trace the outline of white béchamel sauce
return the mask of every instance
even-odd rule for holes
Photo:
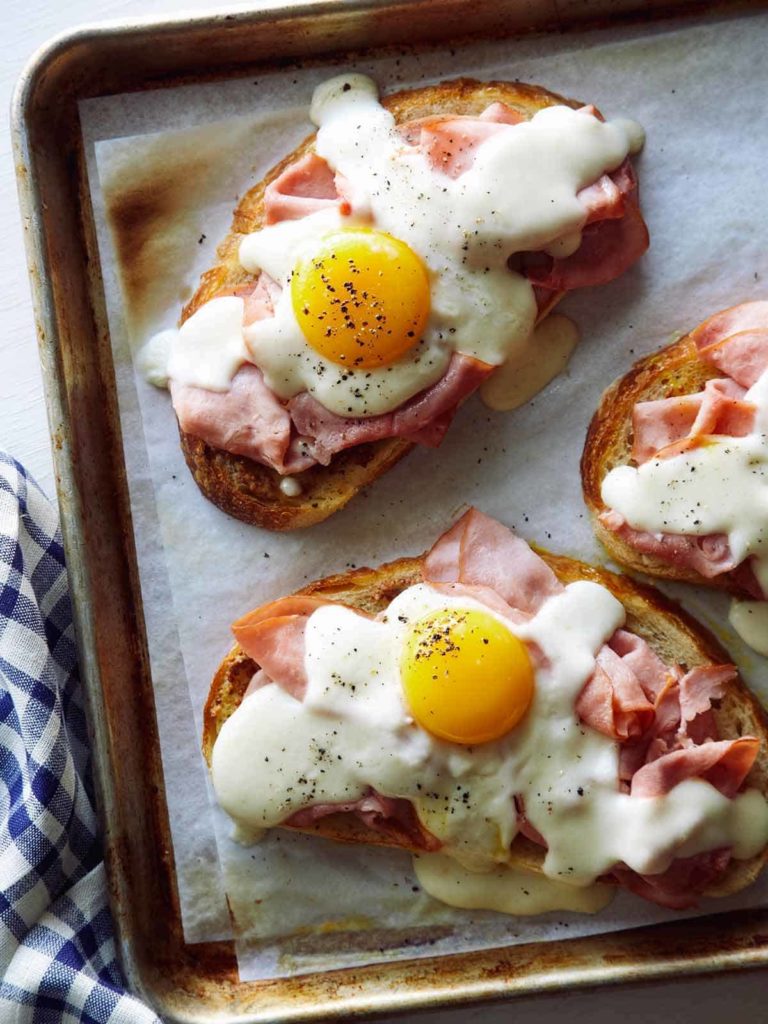
[[[285,476],[281,481],[279,486],[282,493],[289,497],[296,497],[303,493],[303,486],[298,478],[290,476]]]
[[[242,330],[244,299],[232,296],[214,298],[201,306],[181,327],[171,342],[168,363],[168,377],[180,383],[192,385],[214,391],[225,391],[229,389],[232,379],[239,368],[248,358]]]

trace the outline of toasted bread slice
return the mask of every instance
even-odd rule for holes
[[[627,610],[627,628],[645,639],[662,660],[692,668],[698,665],[729,663],[729,657],[715,639],[681,608],[652,588],[564,556],[537,551],[564,584],[585,578],[607,587]],[[404,558],[375,569],[365,568],[320,580],[303,589],[300,594],[319,595],[373,614],[383,610],[402,590],[422,580],[422,558]],[[739,679],[732,684],[714,711],[720,735],[726,739],[748,734],[762,739],[760,752],[746,783],[768,795],[768,725],[761,707]],[[224,722],[238,707],[258,665],[237,645],[223,660],[213,680],[205,707],[202,746],[206,760],[210,767],[213,745]],[[338,814],[321,819],[310,827],[282,826],[337,841],[409,848],[393,839],[370,830],[351,814]],[[705,895],[724,896],[746,887],[757,877],[768,857],[768,849],[748,860],[731,861],[725,874]],[[540,872],[543,859],[542,849],[520,835],[512,846],[512,862],[519,867]]]
[[[736,596],[751,597],[731,571],[713,578],[706,578],[694,570],[673,565],[657,557],[641,553],[603,525],[598,518],[607,508],[601,497],[602,482],[609,471],[616,467],[630,463],[632,442],[632,411],[637,402],[697,393],[703,389],[707,380],[724,374],[700,359],[691,336],[687,335],[664,349],[637,362],[627,374],[612,385],[604,394],[589,427],[581,460],[582,488],[595,534],[612,559],[629,569],[656,577],[685,582],[728,591]]]
[[[301,473],[302,494],[291,498],[280,490],[281,476],[274,470],[245,457],[224,452],[181,430],[181,445],[188,467],[204,495],[227,513],[247,522],[274,530],[296,529],[320,522],[344,506],[358,492],[389,469],[415,446],[410,442],[398,437],[364,444],[336,454],[327,467],[316,466]],[[577,107],[582,105],[536,86],[502,82],[480,82],[464,78],[396,93],[382,101],[400,123],[438,114],[477,115],[493,102],[503,102],[529,119],[544,107],[561,104]],[[230,233],[218,249],[218,263],[202,276],[200,286],[181,314],[182,324],[203,304],[225,290],[254,283],[259,277],[242,269],[237,256],[243,236],[262,227],[264,219],[264,196],[266,188],[291,164],[313,149],[315,135],[311,135],[246,194],[237,205]],[[545,307],[539,311],[541,320],[562,297],[554,292]]]

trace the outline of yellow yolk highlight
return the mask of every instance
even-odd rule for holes
[[[426,268],[420,259],[406,244],[383,232],[362,228],[338,231],[325,237],[316,252],[298,262],[291,279],[291,295],[294,313],[308,344],[325,358],[340,365],[364,369],[390,365],[420,342],[430,310],[430,286]]]
[[[421,727],[439,738],[467,745],[487,742],[503,736],[520,722],[531,704],[534,688],[534,673],[525,644],[491,615],[480,610],[442,609],[417,621],[409,630],[401,660],[401,679],[411,713]]]

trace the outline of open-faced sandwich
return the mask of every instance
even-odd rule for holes
[[[656,576],[726,589],[739,599],[732,608],[731,621],[749,644],[768,655],[768,301],[755,301],[729,308],[710,317],[682,339],[643,360],[606,392],[589,428],[582,461],[583,489],[598,536],[612,557],[625,566]]]
[[[461,79],[402,92],[381,101],[371,79],[350,73],[330,80],[316,89],[310,113],[319,130],[266,175],[238,204],[231,232],[182,315],[179,332],[163,332],[144,352],[152,381],[169,385],[185,458],[202,492],[222,509],[246,521],[277,530],[306,526],[328,517],[417,444],[438,446],[461,402],[508,359],[524,359],[536,324],[567,290],[604,283],[623,273],[649,245],[629,156],[642,145],[642,129],[626,120],[605,121],[598,112],[531,85]]]
[[[569,558],[537,553],[504,526],[472,509],[423,556],[334,576],[248,614],[232,627],[238,644],[219,666],[205,710],[203,746],[218,801],[246,837],[269,827],[299,829],[337,840],[399,847],[415,853],[415,871],[425,891],[452,905],[527,914],[554,909],[599,910],[619,885],[668,908],[686,908],[705,895],[727,895],[753,882],[768,855],[768,752],[763,714],[714,640],[678,608],[650,589]]]

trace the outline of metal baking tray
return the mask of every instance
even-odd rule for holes
[[[12,111],[15,156],[53,447],[58,493],[88,708],[111,900],[120,957],[129,988],[150,1003],[169,1022],[305,1021],[452,1006],[540,992],[768,965],[768,910],[745,911],[602,936],[240,984],[231,942],[185,945],[181,928],[116,397],[114,374],[77,109],[79,99],[251,73],[259,67],[391,46],[461,42],[471,22],[473,38],[560,31],[681,14],[732,13],[766,6],[765,0],[691,4],[655,0],[335,0],[254,10],[86,26],[56,38],[35,55],[19,82]]]

